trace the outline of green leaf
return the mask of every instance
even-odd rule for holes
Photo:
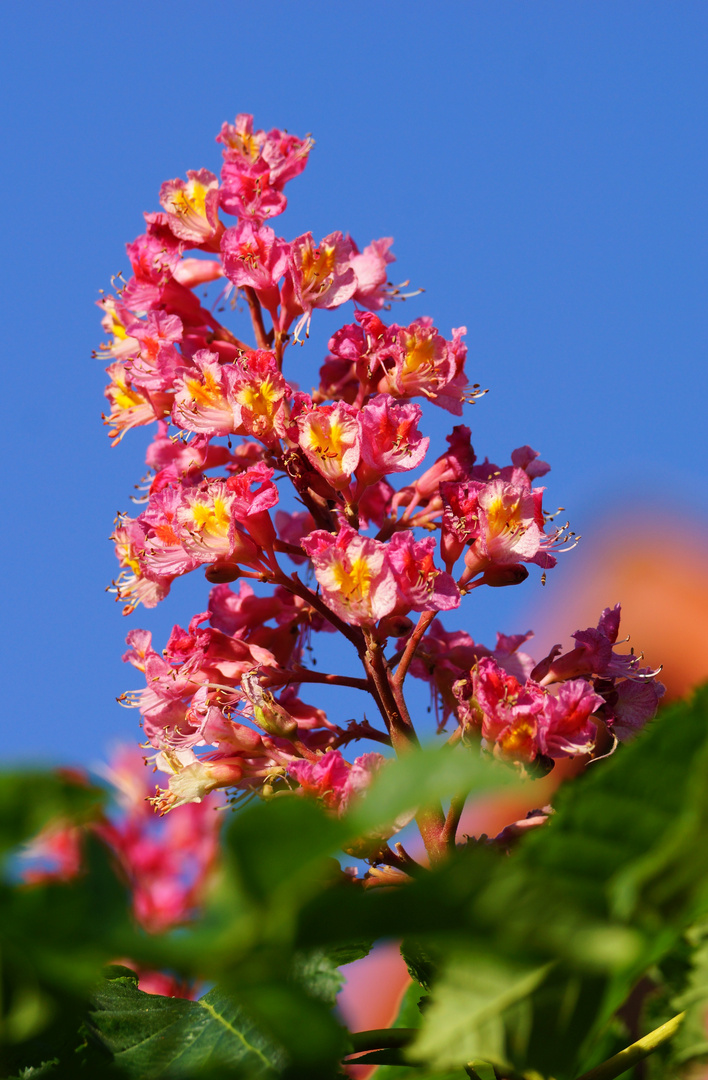
[[[422,807],[456,795],[471,793],[480,794],[502,789],[518,787],[521,782],[513,771],[497,762],[481,756],[478,750],[464,747],[451,748],[438,746],[410,752],[401,758],[390,762],[377,776],[363,798],[356,802],[344,820],[345,829],[352,838],[371,833],[386,832],[395,820]]]
[[[307,952],[296,953],[293,959],[292,972],[293,979],[304,987],[309,995],[324,1002],[332,1007],[336,1004],[337,995],[344,984],[344,976],[338,971],[338,963],[331,958],[324,949],[318,949]]]
[[[644,926],[653,935],[668,921],[683,929],[705,909],[708,883],[708,852],[703,841],[708,824],[708,688],[701,690],[691,701],[674,704],[630,744],[621,748],[613,758],[590,767],[582,777],[562,789],[556,803],[556,813],[545,828],[530,836],[519,852],[522,863],[556,882],[568,896],[577,896],[586,909]]]
[[[347,1051],[347,1037],[345,1031],[336,1020],[330,1006],[303,993],[301,988],[292,981],[282,980],[249,984],[248,989],[238,986],[238,1000],[242,1002],[259,1027],[284,1049],[288,1062],[285,1074],[288,1078],[315,1077],[333,1077],[338,1075],[338,1063]],[[235,981],[232,992],[237,993]]]
[[[708,1012],[708,933],[704,930],[702,938],[692,953],[691,964],[686,987],[683,993],[674,998],[671,1007],[672,1015],[682,1011],[686,1011],[686,1017],[677,1035],[671,1042],[668,1060],[672,1066],[683,1065],[697,1059],[704,1059],[708,1054],[708,1033],[706,1029],[706,1016]]]
[[[439,1070],[462,1066],[476,1060],[502,1065],[507,1065],[505,1023],[511,1010],[527,999],[549,974],[549,966],[531,969],[495,962],[489,956],[482,954],[476,956],[458,957],[447,964],[438,982],[431,1002],[425,1011],[420,1033],[408,1051],[409,1060],[426,1063]],[[522,1022],[518,1008],[514,1012],[515,1023]]]
[[[284,950],[293,942],[300,911],[311,899],[328,893],[332,883],[342,877],[336,854],[357,836],[375,831],[414,808],[418,803],[472,788],[480,792],[516,782],[512,773],[468,750],[439,748],[406,754],[405,759],[388,764],[367,793],[344,818],[336,819],[315,803],[297,796],[284,796],[236,814],[225,834],[225,863],[219,888],[210,904],[198,934],[183,944],[183,963],[193,963],[207,956],[215,962],[209,973],[219,980],[222,972],[242,962],[253,949]],[[328,942],[325,936],[313,945],[346,948],[361,939],[372,941],[377,934],[345,932]],[[341,918],[333,921],[343,929]]]
[[[242,1007],[214,988],[197,1002],[142,993],[131,978],[120,978],[106,981],[95,991],[91,1022],[92,1033],[120,1067],[126,1077],[144,1080],[200,1076],[206,1070],[238,1070],[240,1075],[258,1077],[276,1076],[284,1064],[282,1052],[254,1026]]]
[[[418,1067],[412,1066],[407,1057],[402,1064],[384,1064],[377,1071],[375,1080],[465,1080],[467,1074],[463,1069],[447,1070],[443,1072],[434,1071],[428,1066]],[[412,983],[404,996],[398,1016],[394,1025],[394,1029],[404,1028],[409,1030],[419,1028],[422,1022],[421,1002],[425,1004],[426,1000],[422,995],[420,987],[416,983]]]
[[[337,946],[329,946],[326,950],[327,956],[338,966],[344,966],[368,955],[374,944],[373,940],[366,941],[353,941]]]
[[[125,888],[116,881],[107,851],[96,840],[87,848],[87,872],[74,882],[39,885],[31,887],[0,885],[0,956],[2,960],[3,1006],[0,1022],[0,1068],[11,1074],[22,1066],[39,1067],[40,1063],[58,1057],[63,1063],[79,1043],[78,1032],[92,988],[106,963],[121,954],[139,956],[143,940],[132,925]],[[59,1066],[54,1069],[58,1078],[64,1076]]]
[[[33,771],[18,772],[0,774],[0,855],[4,855],[35,836],[49,823],[56,820],[68,822],[81,823],[94,817],[105,801],[106,792],[57,773]]]
[[[639,977],[671,949],[688,923],[708,907],[708,867],[703,856],[708,819],[708,691],[703,691],[690,703],[673,706],[631,744],[621,747],[613,759],[594,765],[557,795],[555,815],[541,828],[527,835],[510,858],[475,843],[403,890],[365,893],[345,885],[312,896],[300,916],[299,941],[304,947],[336,940],[345,926],[348,936],[404,936],[409,951],[413,942],[422,953],[454,963],[461,950],[472,950],[491,964],[532,970],[552,960],[559,967],[529,998],[531,1030],[507,1049],[516,1067],[537,1068],[560,1078],[582,1072],[600,1035]],[[417,973],[428,982],[435,969]],[[543,1037],[552,1021],[553,1039]]]
[[[420,942],[414,939],[405,939],[401,945],[401,954],[412,979],[425,989],[429,990],[439,969],[439,957],[434,957],[430,950],[422,946]]]
[[[10,1080],[44,1080],[44,1078],[53,1077],[57,1076],[57,1070],[59,1063],[57,1059],[43,1062],[37,1067],[30,1066],[22,1069],[15,1077],[10,1078]]]

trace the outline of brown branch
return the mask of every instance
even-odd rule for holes
[[[375,728],[366,719],[363,721],[349,721],[346,730],[334,740],[333,748],[337,748],[348,745],[349,742],[361,739],[368,739],[390,747],[392,745],[390,735]]]
[[[420,616],[418,623],[412,633],[405,646],[404,651],[393,678],[394,685],[400,688],[403,684],[406,675],[418,646],[421,640],[437,613],[433,611],[423,611]]]
[[[457,831],[468,794],[453,796],[445,821],[441,836],[441,841],[448,850],[454,850]]]
[[[392,739],[392,744],[397,753],[402,750],[419,748],[419,741],[404,703],[403,710],[395,696],[388,669],[380,644],[371,633],[365,631],[366,651],[363,658],[364,666],[379,695],[382,714]]]
[[[229,330],[222,326],[220,326],[207,336],[207,342],[218,340],[226,342],[235,346],[243,352],[252,352],[252,347],[243,342],[239,339]]]
[[[392,678],[381,648],[371,633],[365,631],[366,651],[362,658],[364,666],[376,689],[377,702],[390,734],[393,748],[397,756],[421,747],[400,688]],[[438,862],[445,855],[445,846],[440,841],[446,822],[440,802],[419,809],[415,818],[431,862]]]
[[[322,601],[320,597],[301,582],[296,572],[289,576],[284,574],[278,575],[275,579],[276,583],[282,586],[300,597],[327,620],[353,644],[360,656],[364,653],[365,648],[363,636],[359,628],[350,626],[341,619]]]
[[[284,351],[286,345],[289,339],[289,334],[282,331],[277,331],[275,335],[275,356],[278,369],[282,371]]]
[[[267,669],[262,678],[262,685],[270,687],[276,687],[288,685],[295,683],[319,683],[350,687],[368,692],[370,688],[368,682],[364,679],[316,671],[302,667],[302,668],[275,670],[272,674]]]
[[[270,345],[263,320],[262,308],[255,291],[252,286],[244,286],[242,289],[248,304],[257,344],[259,349],[269,349]]]

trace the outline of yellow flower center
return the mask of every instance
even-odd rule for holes
[[[504,501],[504,496],[500,494],[492,498],[487,509],[488,528],[490,535],[497,536],[506,531],[516,532],[521,528],[520,511],[520,504],[518,499],[508,503]]]
[[[422,368],[433,366],[435,355],[435,344],[432,337],[421,338],[411,335],[406,342],[406,354],[404,363],[405,371],[411,373],[417,372]]]
[[[195,403],[202,406],[220,406],[223,402],[223,396],[222,391],[213,373],[208,368],[203,374],[203,382],[192,378],[185,378],[185,385]]]
[[[309,448],[322,459],[328,459],[341,458],[346,450],[344,443],[344,430],[342,426],[337,420],[333,420],[328,423],[318,418],[313,418],[309,421],[308,434],[308,440]]]
[[[330,245],[323,245],[318,248],[312,248],[309,244],[302,251],[301,269],[303,277],[303,290],[321,292],[325,288],[327,283],[326,279],[332,274],[335,262],[336,248]]]
[[[268,417],[272,414],[273,405],[282,397],[282,391],[275,386],[271,378],[266,378],[259,385],[251,384],[247,385],[240,389],[237,396],[238,403],[251,412],[259,416]]]
[[[145,404],[145,396],[137,390],[128,387],[126,381],[122,378],[114,376],[114,385],[110,390],[110,396],[115,406],[122,410],[128,410]]]
[[[195,215],[203,219],[207,217],[205,205],[207,192],[206,186],[192,178],[184,187],[173,192],[170,196],[169,201],[173,212],[179,216],[184,217],[191,215]]]
[[[370,589],[372,574],[368,563],[364,557],[360,556],[352,561],[349,569],[342,563],[336,563],[333,569],[335,579],[341,593],[346,601],[361,601],[368,596]]]
[[[230,521],[227,504],[222,497],[216,496],[211,503],[195,503],[191,509],[192,516],[197,529],[215,537],[224,537],[228,532]]]

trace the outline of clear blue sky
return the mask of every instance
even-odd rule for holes
[[[493,391],[469,412],[476,448],[504,464],[512,447],[529,442],[552,464],[547,504],[564,505],[589,543],[598,524],[648,504],[670,536],[672,516],[682,505],[705,521],[708,4],[696,2],[519,0],[264,2],[30,2],[3,12],[4,261],[2,265],[5,512],[2,595],[5,681],[3,739],[6,754],[50,760],[96,760],[113,739],[137,736],[137,714],[120,710],[113,699],[137,680],[119,661],[126,630],[139,624],[153,628],[160,648],[172,623],[203,609],[207,590],[197,574],[154,612],[123,619],[103,589],[116,570],[107,534],[143,470],[144,432],[111,451],[101,425],[103,370],[90,354],[102,337],[94,301],[116,271],[128,269],[123,245],[141,231],[143,210],[156,209],[159,184],[192,168],[220,166],[214,134],[239,111],[254,112],[257,126],[312,132],[317,142],[305,174],[288,186],[290,209],[278,223],[285,236],[347,230],[363,245],[375,236],[395,236],[394,280],[409,278],[427,291],[407,305],[405,319],[430,313],[442,331],[468,325],[469,374]],[[539,576],[517,590],[497,591],[470,611],[465,626],[477,639],[493,641],[493,630],[526,631]],[[334,325],[320,319],[302,362],[305,387]],[[437,409],[425,424],[440,446],[449,418]]]

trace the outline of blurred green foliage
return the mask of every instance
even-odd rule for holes
[[[396,1028],[368,1050],[382,1080],[477,1075],[572,1080],[682,1009],[688,1015],[677,1036],[651,1059],[651,1075],[676,1076],[708,1051],[705,1027],[708,985],[708,690],[668,709],[640,737],[560,790],[549,823],[523,838],[510,855],[484,843],[468,842],[442,864],[398,888],[364,889],[341,871],[335,855],[363,834],[378,836],[425,801],[469,791],[491,791],[515,782],[509,772],[466,751],[427,750],[394,764],[342,820],[301,798],[278,799],[235,813],[225,833],[223,868],[202,918],[191,928],[151,937],[135,927],[124,888],[100,842],[89,840],[85,871],[75,881],[27,886],[16,881],[15,852],[51,819],[86,823],[101,806],[102,794],[65,776],[9,773],[0,780],[0,840],[5,861],[0,917],[2,1076],[31,1078],[105,1075],[131,1078],[336,1076],[354,1046],[333,1007],[341,981],[339,966],[364,955],[378,938],[404,939],[403,951],[414,980]],[[130,970],[104,967],[117,962],[172,972],[213,987],[196,1001],[143,994]]]

